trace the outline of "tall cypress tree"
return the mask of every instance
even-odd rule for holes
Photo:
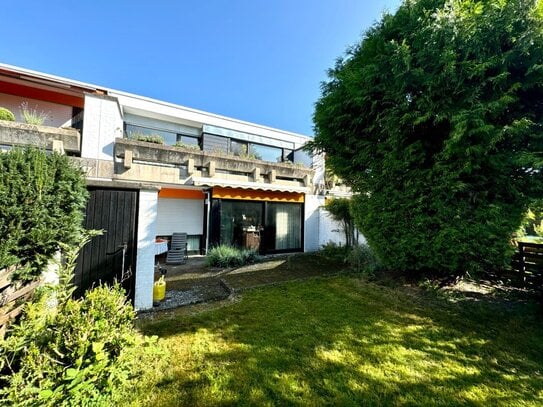
[[[543,196],[543,6],[539,0],[405,0],[395,14],[383,16],[330,72],[314,114],[316,136],[312,146],[327,153],[327,164],[358,192],[353,206],[357,224],[369,243],[389,268],[419,272],[434,271],[450,274],[500,269],[508,260],[510,234],[518,227],[530,202]]]

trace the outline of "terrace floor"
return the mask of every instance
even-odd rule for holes
[[[165,277],[166,283],[166,298],[162,301],[155,304],[153,311],[159,311],[187,305],[224,299],[237,294],[245,290],[256,287],[326,275],[333,275],[344,271],[344,264],[338,264],[314,253],[299,253],[295,254],[266,256],[261,262],[245,266],[233,268],[217,268],[205,266],[205,256],[191,256],[183,265],[165,265],[163,256],[157,258],[160,267],[167,270]],[[157,266],[155,272],[155,281],[161,277]]]

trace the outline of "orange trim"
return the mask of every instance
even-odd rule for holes
[[[212,194],[213,198],[244,200],[266,201],[283,202],[291,202],[304,203],[304,193],[294,193],[274,191],[252,190],[218,187],[214,187]]]
[[[6,82],[0,81],[0,93],[4,93],[22,97],[34,99],[65,105],[82,108],[84,107],[84,98],[43,89],[37,88]]]
[[[158,194],[159,198],[166,198],[189,199],[204,199],[204,195],[203,191],[199,190],[177,189],[166,188],[162,188]]]

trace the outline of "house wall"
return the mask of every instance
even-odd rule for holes
[[[319,214],[319,229],[318,233],[319,239],[319,247],[327,243],[332,242],[337,244],[344,245],[345,243],[345,238],[343,229],[340,223],[334,220],[328,211],[323,207],[318,208]]]
[[[43,112],[47,114],[47,117],[43,124],[47,126],[55,127],[70,126],[73,110],[72,106],[63,105],[54,103],[47,102],[35,99],[26,98],[18,96],[0,93],[0,106],[8,109],[16,116],[16,121],[24,123],[21,112],[21,103],[27,102],[29,110],[35,110],[39,113]]]
[[[123,119],[116,99],[108,96],[85,94],[84,122],[81,151],[81,157],[108,160],[113,160],[114,138],[123,136]]]
[[[332,242],[338,244],[345,245],[345,237],[343,228],[340,222],[335,221],[327,210],[322,206],[319,209],[319,230],[318,234],[319,238],[319,247],[325,244]],[[366,240],[363,235],[356,231],[358,234],[358,244],[365,244]]]
[[[320,246],[319,236],[320,214],[319,208],[324,204],[325,196],[311,195],[305,195],[304,218],[304,224],[305,228],[304,235],[304,251],[310,252],[319,250]]]
[[[138,228],[138,235],[136,269],[135,294],[134,306],[136,310],[140,310],[152,308],[153,304],[154,264],[155,259],[154,246],[156,230],[158,203],[158,192],[155,190],[140,190],[139,195]]]

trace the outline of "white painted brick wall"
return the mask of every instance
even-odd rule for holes
[[[85,103],[82,142],[81,155],[84,158],[90,158],[108,160],[113,160],[113,151],[114,141],[116,137],[122,137],[123,133],[123,120],[116,100],[88,94],[90,95],[85,95]]]
[[[320,212],[319,207],[324,204],[324,196],[312,195],[305,195],[304,212],[305,217],[304,242],[304,251],[308,252],[316,251],[320,249],[319,234]]]
[[[154,191],[140,190],[139,195],[138,232],[137,256],[136,263],[135,299],[134,304],[136,310],[142,310],[152,308],[153,304],[154,264],[155,257],[154,250],[154,245],[156,233],[156,226],[158,202],[158,192]]]
[[[339,222],[335,222],[328,211],[322,207],[319,210],[319,247],[327,243],[332,242],[338,244],[345,245],[345,239],[343,230]]]
[[[344,245],[345,243],[345,236],[343,228],[340,223],[336,221],[332,218],[330,214],[324,207],[320,207],[319,210],[319,247],[327,243],[333,242],[334,243]],[[366,241],[363,235],[359,233],[359,244],[363,244],[367,242]]]

